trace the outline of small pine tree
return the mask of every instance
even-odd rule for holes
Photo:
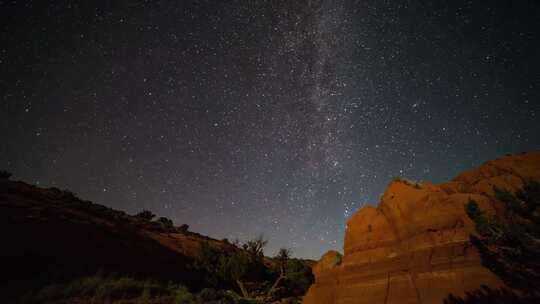
[[[467,214],[474,222],[479,235],[471,237],[471,241],[478,250],[482,260],[482,264],[502,279],[506,285],[519,291],[522,295],[523,303],[535,303],[540,300],[540,292],[538,288],[540,284],[540,183],[534,181],[525,184],[524,188],[514,194],[508,191],[494,188],[496,198],[504,204],[506,208],[505,215],[497,217],[488,215],[483,212],[475,201],[470,200],[465,207]],[[463,301],[459,303],[483,303],[470,297],[470,301]],[[448,303],[456,303],[453,297]],[[477,298],[483,294],[478,292]],[[488,299],[486,294],[483,298]]]

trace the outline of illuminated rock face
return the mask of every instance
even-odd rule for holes
[[[347,224],[343,257],[340,265],[332,265],[329,261],[336,253],[327,253],[314,268],[315,282],[304,299],[304,304],[326,304],[427,303],[442,303],[449,293],[460,296],[483,285],[494,287],[502,286],[500,280],[486,268],[482,267],[478,254],[469,241],[470,234],[475,232],[474,225],[465,213],[464,205],[472,198],[488,213],[504,213],[503,205],[494,198],[493,186],[514,192],[523,186],[524,181],[533,180],[540,181],[540,152],[531,152],[502,158],[488,162],[475,169],[464,172],[448,183],[437,185],[427,183],[417,184],[405,181],[394,181],[390,183],[377,208],[369,206],[361,209],[351,217]]]

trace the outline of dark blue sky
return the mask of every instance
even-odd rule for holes
[[[327,249],[341,249],[346,218],[366,203],[375,203],[392,176],[403,176],[413,180],[446,181],[463,170],[504,154],[540,148],[540,2],[534,1],[432,1],[422,4],[416,1],[253,1],[55,1],[51,3],[0,1],[0,128],[0,166],[14,173],[14,178],[41,185],[68,188],[83,198],[132,213],[146,208],[213,237],[245,240],[263,233],[270,241],[267,255],[283,246],[292,248],[296,256],[317,258]]]

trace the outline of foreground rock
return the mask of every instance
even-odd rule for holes
[[[475,200],[483,210],[493,213],[504,212],[502,204],[495,199],[493,186],[513,192],[523,186],[524,181],[533,180],[540,181],[540,152],[531,152],[490,161],[475,169],[466,171],[447,183],[438,185],[426,183],[418,184],[402,180],[391,182],[377,207],[363,207],[348,221],[345,238],[344,255],[339,266],[333,262],[337,260],[335,252],[328,252],[314,268],[315,282],[304,299],[304,304],[323,304],[401,303],[442,303],[449,293],[460,296],[483,285],[494,287],[502,286],[501,281],[487,269],[481,266],[481,262],[476,250],[469,242],[470,233],[475,233],[474,225],[465,213],[464,207],[470,198]]]

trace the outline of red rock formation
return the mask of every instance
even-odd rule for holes
[[[347,224],[342,262],[338,265],[331,262],[336,260],[337,252],[328,252],[314,268],[315,282],[304,299],[305,304],[338,304],[442,303],[449,293],[460,296],[483,285],[494,287],[502,286],[500,280],[486,268],[482,267],[478,253],[469,241],[470,234],[475,232],[474,225],[465,213],[464,207],[470,198],[476,200],[481,208],[491,213],[504,212],[502,204],[494,198],[494,186],[514,192],[523,186],[525,180],[540,180],[540,152],[531,152],[490,161],[475,169],[464,172],[446,184],[414,183],[400,180],[391,182],[377,207],[364,207],[351,217]]]

